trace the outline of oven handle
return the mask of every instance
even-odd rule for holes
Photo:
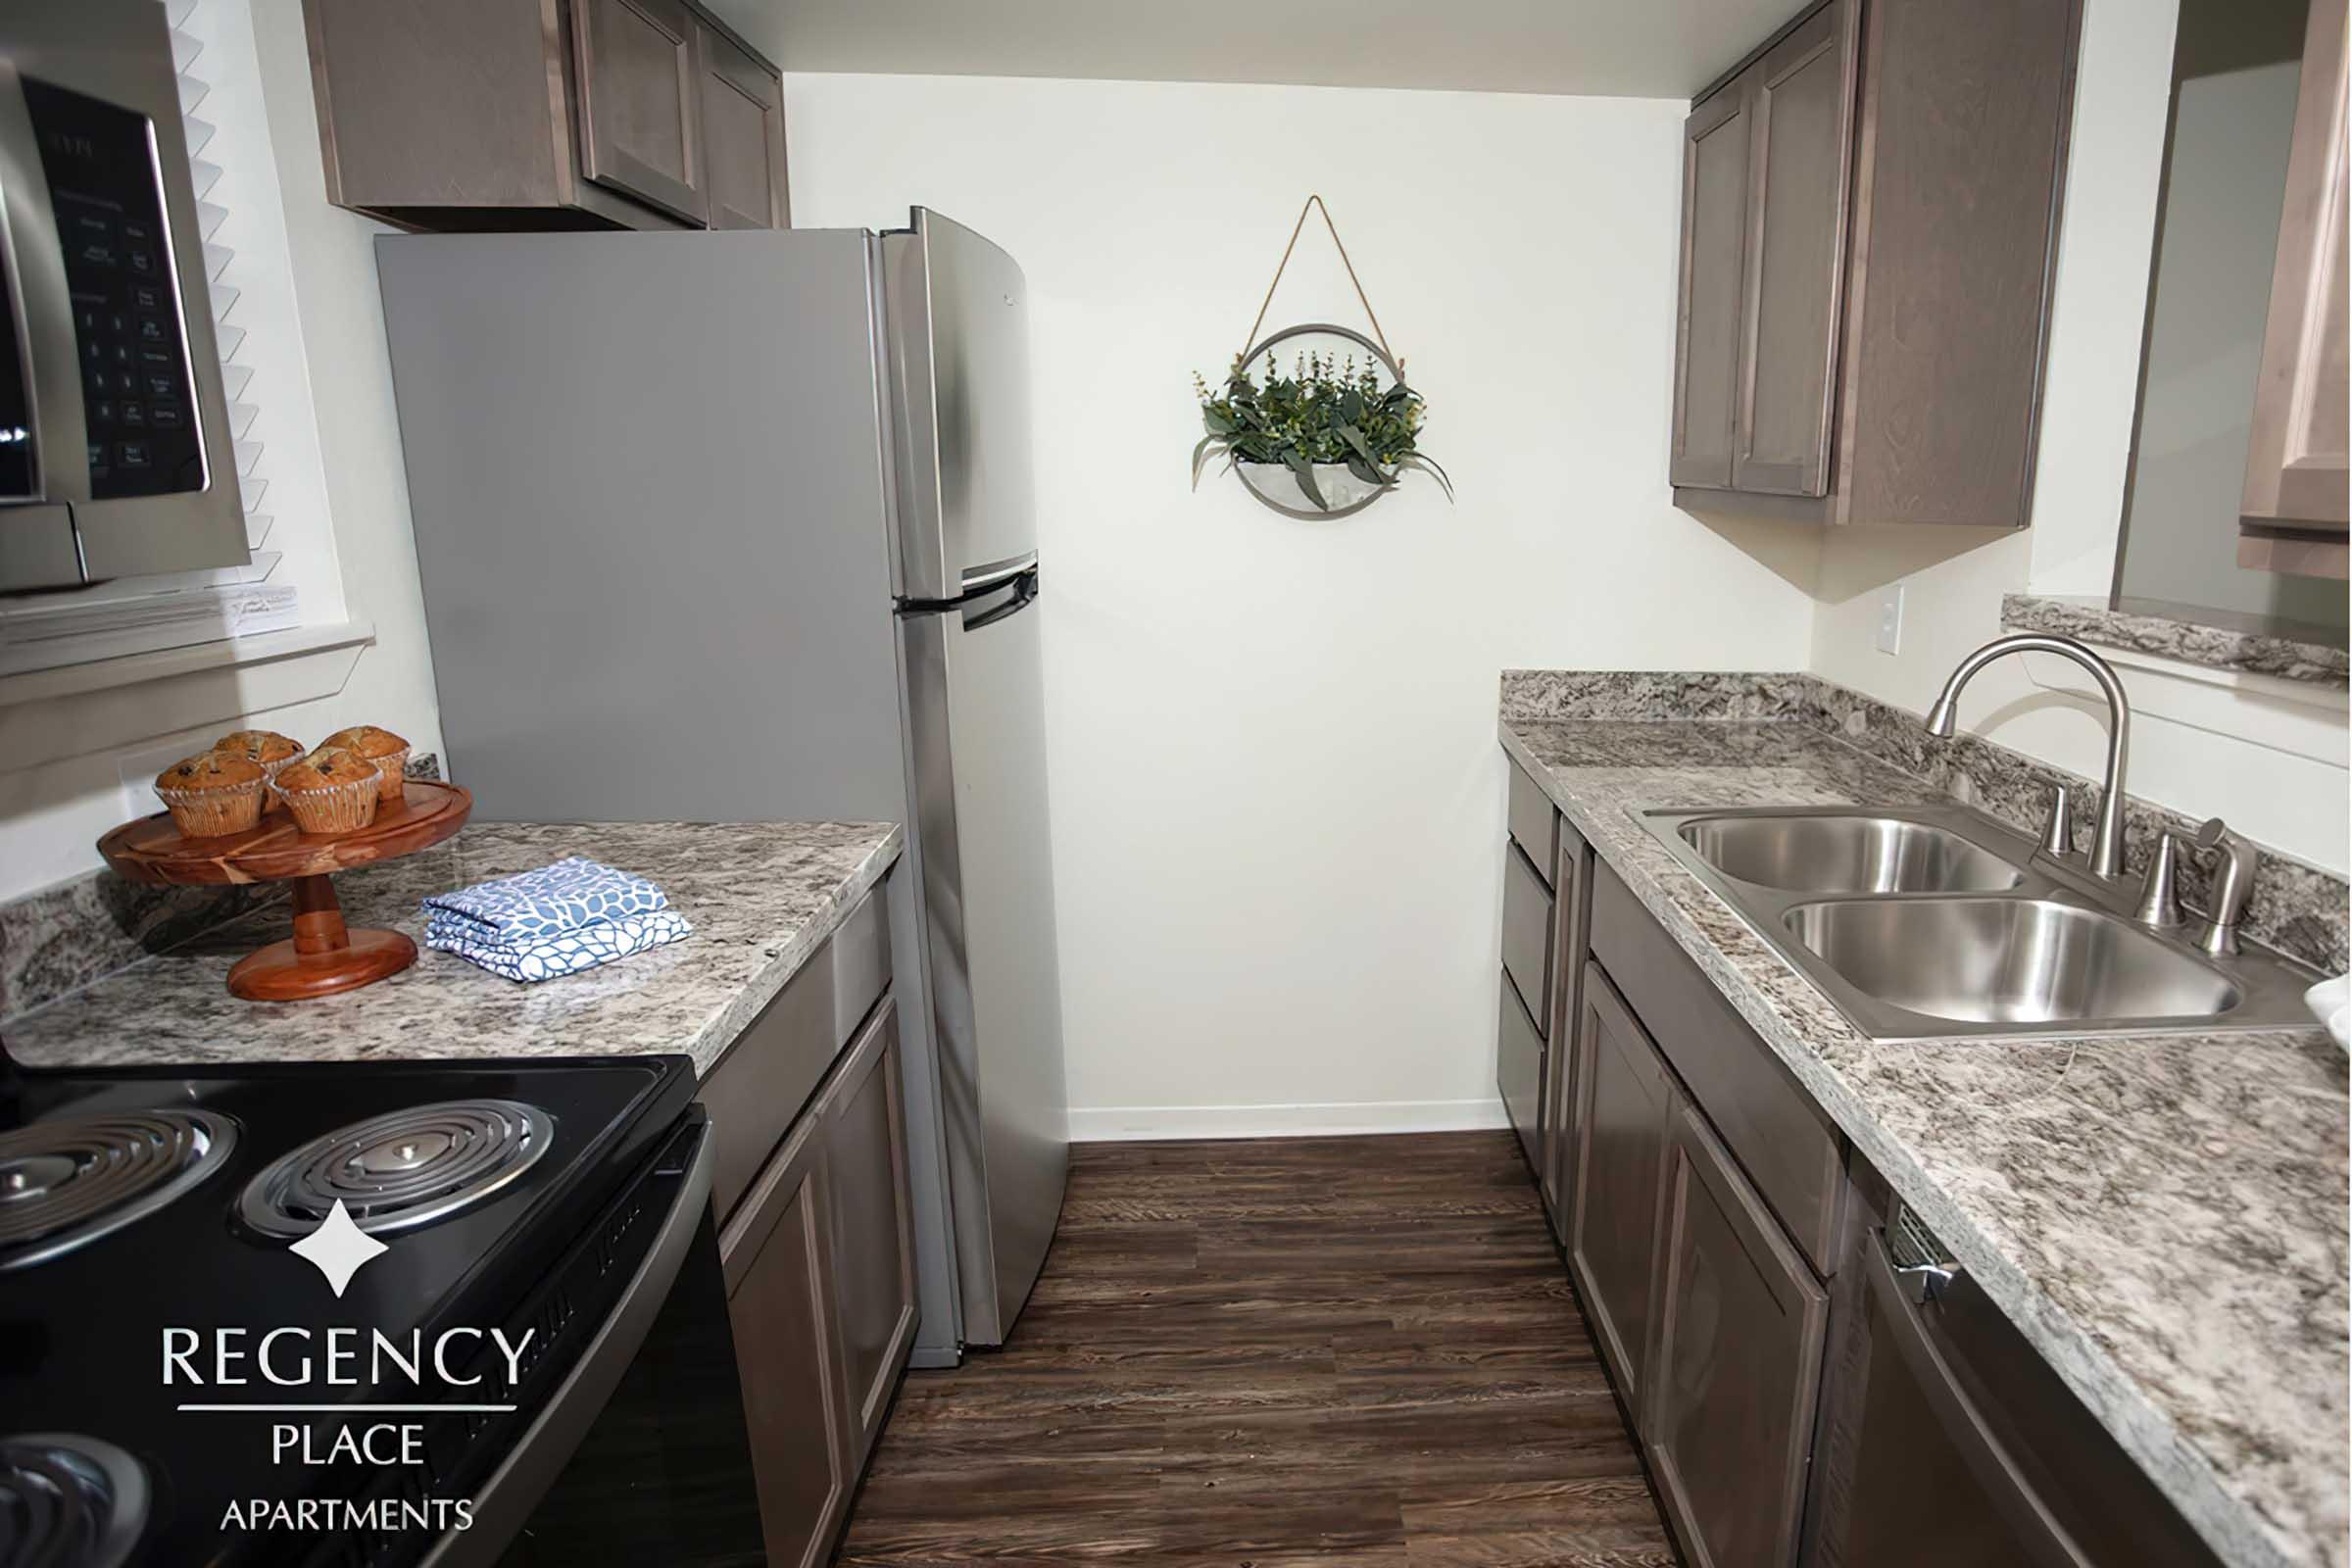
[[[86,428],[82,403],[82,372],[59,228],[28,106],[15,65],[0,58],[0,239],[14,298],[0,301],[0,309],[16,314],[31,417],[37,500],[83,504],[91,498]]]
[[[1966,1390],[1921,1315],[1921,1310],[1903,1285],[1883,1229],[1872,1229],[1867,1279],[1903,1362],[1946,1437],[1992,1500],[2020,1545],[2036,1568],[2095,1568],[2055,1518]],[[1872,1441],[1894,1441],[1887,1435],[1873,1437]]]
[[[703,1122],[691,1164],[649,1250],[612,1310],[522,1437],[474,1495],[470,1528],[446,1532],[423,1558],[418,1568],[467,1568],[494,1563],[512,1543],[582,1443],[646,1340],[698,1235],[711,1188],[715,1145]]]

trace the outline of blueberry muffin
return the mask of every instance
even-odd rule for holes
[[[380,799],[377,764],[346,749],[322,746],[282,770],[270,786],[292,813],[299,828],[306,833],[326,834],[348,833],[371,824]]]
[[[372,725],[360,725],[337,731],[320,743],[320,749],[339,748],[353,753],[378,765],[380,800],[388,804],[397,804],[404,799],[405,769],[411,749],[410,743],[392,732]]]
[[[210,838],[250,829],[258,825],[265,796],[265,773],[262,764],[245,756],[209,752],[179,760],[156,776],[154,791],[166,805],[176,827],[187,837]]]

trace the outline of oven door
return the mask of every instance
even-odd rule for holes
[[[470,1527],[442,1535],[421,1560],[432,1568],[497,1563],[505,1568],[548,1568],[591,1562],[662,1563],[667,1568],[743,1568],[766,1562],[750,1448],[710,1199],[713,1152],[707,1117],[698,1105],[629,1197],[629,1206],[657,1211],[662,1218],[615,1302],[529,1427],[474,1494]]]

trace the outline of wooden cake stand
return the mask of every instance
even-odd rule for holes
[[[383,803],[370,826],[335,836],[302,833],[282,807],[268,812],[254,829],[209,838],[184,837],[165,812],[123,824],[102,837],[97,847],[110,867],[129,881],[165,885],[216,885],[292,882],[293,936],[262,948],[236,962],[226,981],[230,993],[252,1001],[291,1001],[326,996],[370,984],[412,965],[418,955],[413,939],[393,929],[347,929],[330,875],[408,855],[449,839],[466,822],[473,802],[465,788],[433,781],[409,780],[403,803]]]

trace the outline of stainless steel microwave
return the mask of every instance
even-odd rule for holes
[[[248,558],[168,24],[160,0],[8,0],[0,6],[0,590],[66,587],[116,577],[239,564]]]

